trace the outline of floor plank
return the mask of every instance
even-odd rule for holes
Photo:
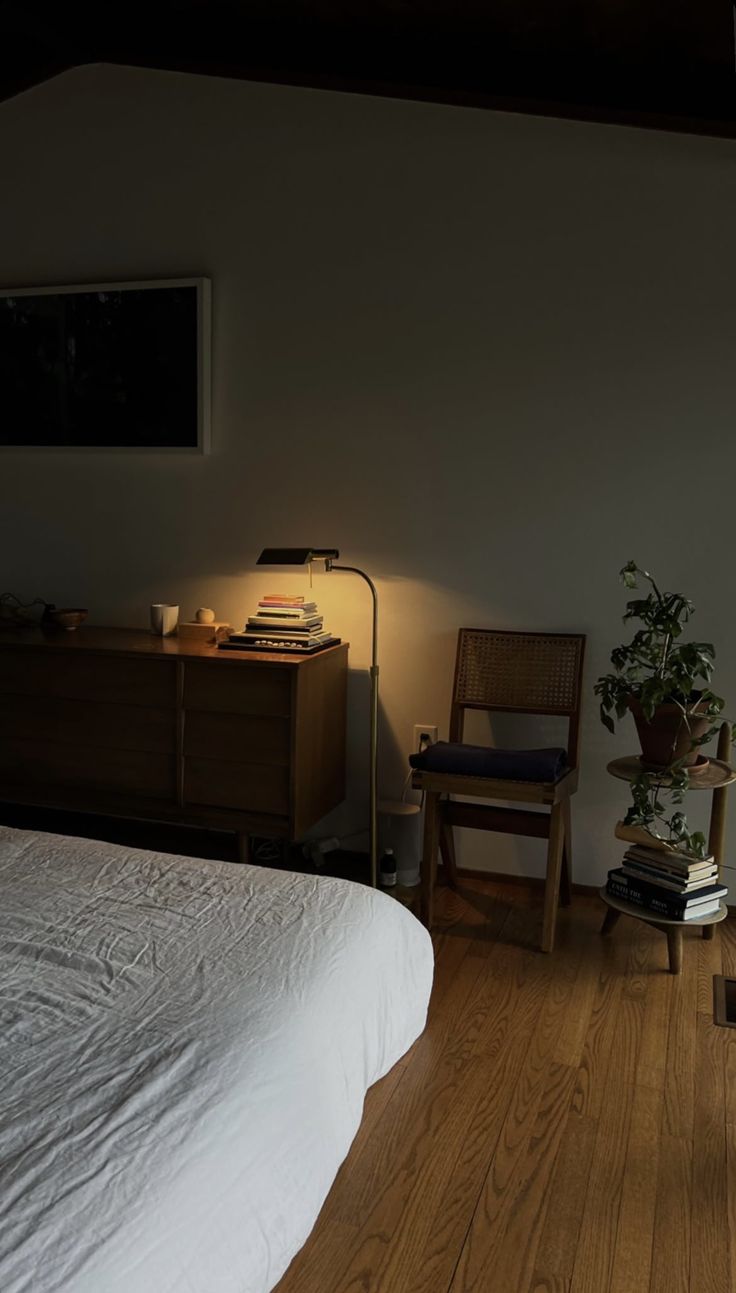
[[[703,1293],[719,1293],[729,1287],[730,1270],[729,1237],[725,1220],[728,1208],[725,1076],[725,1065],[728,1031],[715,1029],[705,1016],[699,1014],[697,1024],[695,1081],[692,1197],[691,1212],[691,1235],[698,1240],[691,1245],[690,1284]]]
[[[609,1289],[612,1275],[632,1106],[629,1074],[635,1073],[643,1022],[643,1007],[640,1001],[620,996],[605,1079],[600,1083],[601,1095],[597,1130],[571,1286],[571,1293],[603,1293]]]
[[[727,1200],[728,1204],[726,1221],[728,1234],[729,1260],[729,1289],[736,1287],[736,1123],[728,1121],[726,1125],[727,1153]]]
[[[536,951],[541,905],[513,886],[463,877],[459,891],[437,890],[436,983],[427,1030],[400,1064],[368,1094],[363,1123],[311,1236],[274,1293],[732,1293],[736,1285],[736,1035],[711,1023],[712,973],[736,969],[736,922],[728,920],[712,944],[687,931],[682,976],[667,974],[666,946],[659,933],[634,920],[622,921],[610,937],[600,938],[600,901],[581,897],[560,914],[557,947],[551,957]]]
[[[651,1273],[652,1245],[656,1207],[659,1154],[659,1133],[661,1117],[661,1093],[646,1086],[636,1086],[634,1090],[622,1186],[622,1191],[613,1258],[610,1293],[648,1293]]]
[[[558,971],[552,978],[505,1120],[451,1287],[453,1293],[470,1293],[490,1287],[500,1248],[504,1250],[505,1277],[510,1288],[524,1288],[533,1273],[533,1262],[545,1216],[549,1184],[573,1093],[576,1070],[554,1061],[560,1026],[566,1015],[580,968],[582,946],[558,948]]]
[[[569,1289],[572,1278],[598,1125],[594,1119],[580,1115],[573,1107],[569,1111],[549,1190],[549,1199],[545,1222],[536,1256],[535,1270],[538,1279],[559,1280],[565,1288]]]
[[[700,1293],[690,1280],[691,1206],[692,1184],[692,1141],[666,1134],[660,1134],[656,1209],[654,1222],[650,1293]]]

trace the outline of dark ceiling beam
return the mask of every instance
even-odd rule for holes
[[[107,62],[428,101],[731,136],[736,132],[736,84],[731,0],[543,0],[315,0],[160,0],[156,2],[68,0],[63,8],[49,0],[0,0],[0,94],[13,93],[66,67],[86,62]]]

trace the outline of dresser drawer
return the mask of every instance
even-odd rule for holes
[[[223,652],[223,659],[210,663],[186,662],[184,673],[184,709],[226,713],[289,717],[291,705],[291,678],[288,670],[275,667],[249,667],[227,657],[227,653]]]
[[[185,711],[183,745],[185,755],[209,759],[233,761],[239,763],[287,766],[290,758],[290,719],[280,717],[268,717],[189,710]]]
[[[189,757],[184,760],[184,797],[185,803],[259,812],[265,814],[289,816],[289,768]]]
[[[64,788],[128,793],[147,799],[174,799],[176,786],[174,757],[135,751],[93,749],[39,741],[35,739],[21,740],[0,741],[0,786],[4,795],[7,790],[28,786],[43,789]]]
[[[14,650],[10,648],[0,651],[0,694],[27,695],[170,708],[176,705],[176,673],[174,661],[166,660],[136,659],[86,652],[78,655],[57,651]]]
[[[7,695],[0,693],[0,741],[34,738],[43,743],[55,743],[101,749],[139,750],[145,752],[174,753],[176,742],[176,717],[173,709],[103,703],[50,696]]]

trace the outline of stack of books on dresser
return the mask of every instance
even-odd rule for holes
[[[287,596],[280,594],[271,594],[263,597],[259,602],[255,613],[249,616],[243,631],[232,633],[226,642],[219,643],[221,648],[235,650],[273,651],[303,655],[311,654],[338,643],[340,639],[325,630],[323,619],[314,601],[306,601],[303,596]]]
[[[621,867],[609,872],[607,890],[609,894],[668,920],[694,920],[716,913],[729,890],[719,882],[717,866],[712,856],[701,859],[682,851],[667,847],[660,848],[635,843],[627,850]]]

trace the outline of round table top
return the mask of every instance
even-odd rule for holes
[[[736,769],[722,760],[710,756],[708,765],[700,771],[689,771],[689,789],[716,789],[736,781]],[[607,770],[612,776],[631,782],[644,771],[654,775],[651,768],[643,765],[639,755],[630,755],[611,761],[607,766]],[[667,778],[663,775],[662,784],[666,786]]]
[[[649,923],[665,926],[677,926],[684,929],[716,924],[726,918],[728,914],[728,907],[721,901],[718,911],[699,918],[692,918],[688,920],[672,920],[638,905],[627,902],[609,893],[604,886],[600,888],[599,895],[608,906],[623,914],[629,915],[644,920]]]
[[[380,815],[391,816],[409,816],[418,814],[421,810],[421,805],[414,802],[383,800],[379,800],[377,806],[377,810]]]

